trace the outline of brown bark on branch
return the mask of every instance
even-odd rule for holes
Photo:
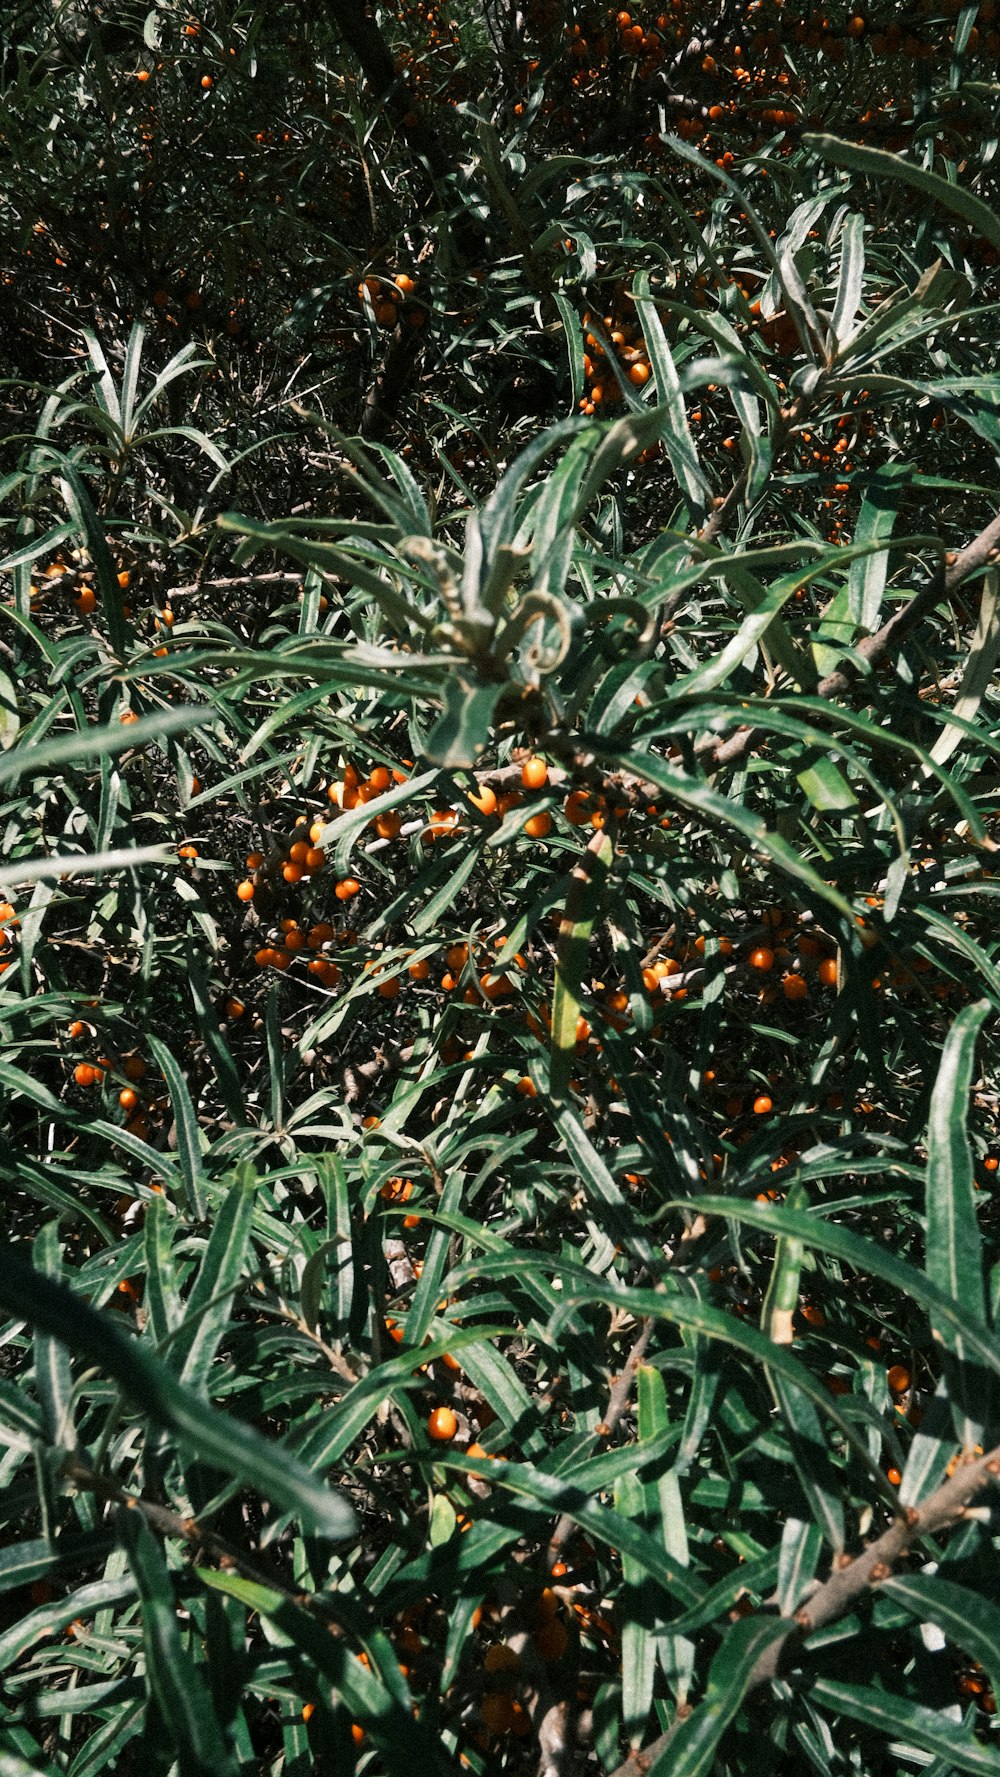
[[[810,1634],[847,1613],[863,1593],[878,1586],[920,1538],[937,1534],[961,1520],[975,1494],[1000,1477],[1000,1445],[978,1459],[964,1463],[919,1507],[908,1507],[885,1532],[853,1558],[844,1554],[830,1576],[787,1621],[787,1635],[769,1645],[753,1668],[745,1694],[788,1671],[794,1655]],[[670,1744],[674,1728],[643,1749],[635,1752],[613,1773],[611,1777],[644,1777]]]

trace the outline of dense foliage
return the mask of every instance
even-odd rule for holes
[[[1000,335],[997,0],[791,10],[776,0],[633,13],[570,0],[388,5],[46,6],[23,0],[4,46],[2,144],[17,177],[0,198],[0,789],[0,1170],[7,1240],[0,1252],[0,1771],[3,1777],[330,1771],[513,1774],[999,1773],[1000,1553],[991,1480],[1000,1472],[997,963]]]

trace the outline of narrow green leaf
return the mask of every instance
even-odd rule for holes
[[[936,1711],[887,1692],[820,1678],[809,1686],[808,1695],[812,1702],[835,1715],[842,1715],[915,1748],[943,1758],[947,1769],[972,1773],[974,1777],[1000,1777],[1000,1754],[961,1731],[957,1724]]]
[[[850,171],[869,175],[881,182],[898,181],[960,217],[996,248],[1000,249],[1000,219],[992,208],[963,184],[951,181],[922,167],[894,152],[847,142],[830,135],[805,133],[802,138],[802,146],[822,158]]]
[[[550,1076],[550,1093],[554,1102],[565,1099],[576,1053],[576,1031],[581,1008],[580,995],[594,925],[601,902],[602,893],[613,858],[613,848],[609,835],[600,831],[591,839],[584,855],[571,870],[564,909],[558,937],[552,1005]]]
[[[926,1235],[926,1267],[928,1278],[976,1321],[986,1321],[982,1244],[977,1217],[973,1160],[967,1130],[970,1091],[977,1038],[990,1008],[988,1002],[981,999],[960,1011],[946,1037],[930,1103],[927,1138]],[[960,1360],[968,1355],[961,1340],[931,1317],[936,1335]]]
[[[207,1213],[202,1176],[202,1147],[197,1117],[183,1073],[167,1046],[158,1037],[151,1035],[146,1039],[152,1057],[163,1073],[170,1095],[177,1141],[177,1158],[191,1213],[197,1221],[204,1221]]]
[[[622,1664],[622,1721],[630,1746],[636,1747],[643,1737],[652,1703],[657,1657],[654,1598],[642,1567],[626,1554],[622,1556],[622,1570],[625,1586],[622,1602],[621,1660]],[[641,1520],[646,1505],[646,1489],[633,1473],[619,1478],[614,1491],[615,1510],[626,1519]]]
[[[773,1617],[751,1616],[741,1620],[730,1629],[711,1666],[704,1700],[680,1724],[672,1735],[668,1746],[648,1768],[648,1777],[701,1777],[712,1768],[720,1740],[739,1709],[757,1661],[775,1641],[786,1638],[792,1626],[787,1621]]]
[[[189,1335],[181,1325],[172,1340],[173,1362],[182,1359],[179,1372],[181,1381],[201,1391],[230,1318],[234,1292],[239,1283],[247,1255],[258,1184],[252,1168],[244,1167],[228,1188],[214,1222],[208,1244],[185,1307],[195,1324]]]
[[[176,1751],[182,1777],[225,1777],[236,1770],[214,1714],[202,1673],[183,1646],[177,1617],[172,1582],[160,1548],[140,1511],[122,1509],[118,1518],[119,1529],[142,1604],[142,1623],[146,1660],[146,1678]]]
[[[1000,1686],[1000,1608],[981,1594],[947,1579],[939,1573],[895,1575],[880,1585],[880,1592],[898,1600],[921,1622],[930,1620],[941,1628],[950,1642],[959,1647],[986,1670],[994,1693]]]
[[[26,1265],[13,1251],[0,1248],[0,1299],[9,1312],[64,1343],[66,1347],[112,1377],[140,1411],[173,1433],[195,1456],[267,1494],[276,1506],[294,1513],[318,1533],[339,1540],[354,1534],[356,1520],[352,1507],[299,1462],[287,1448],[269,1441],[228,1414],[215,1411],[177,1381],[167,1366],[120,1330],[110,1317],[94,1311],[65,1287]]]
[[[805,1589],[813,1579],[822,1550],[822,1533],[819,1525],[791,1517],[783,1524],[777,1584],[777,1603],[782,1617],[792,1617],[802,1601]]]
[[[187,705],[140,717],[135,723],[124,725],[116,722],[112,725],[78,730],[36,743],[13,747],[0,761],[0,785],[12,783],[23,777],[42,777],[54,767],[118,754],[206,724],[215,719],[215,711],[205,706]]]

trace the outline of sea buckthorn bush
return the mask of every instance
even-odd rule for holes
[[[0,1064],[5,1242],[0,1247],[0,1765],[11,1774],[421,1772],[493,1777],[996,1771],[998,1382],[997,659],[1000,653],[997,6],[991,1],[789,9],[776,0],[618,9],[563,0],[371,6],[47,7],[25,0],[3,45],[3,135],[16,177],[0,211],[0,642]]]

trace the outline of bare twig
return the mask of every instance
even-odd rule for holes
[[[938,568],[918,594],[895,612],[878,631],[858,644],[855,654],[868,665],[875,668],[939,604],[953,595],[964,580],[996,562],[1000,555],[1000,516],[997,516],[964,550],[943,557]],[[722,743],[711,739],[697,750],[708,756],[710,770],[737,763],[764,738],[765,730],[746,725]],[[829,701],[844,695],[852,688],[854,672],[845,666],[828,675],[817,685],[814,695]]]
[[[855,1556],[842,1555],[829,1578],[787,1622],[787,1634],[771,1644],[759,1658],[750,1675],[746,1693],[775,1678],[789,1668],[792,1654],[817,1630],[848,1612],[861,1595],[891,1576],[894,1567],[918,1540],[948,1528],[964,1516],[974,1495],[1000,1476],[1000,1445],[979,1458],[964,1463],[919,1507],[908,1506],[884,1533]],[[644,1777],[669,1744],[677,1724],[641,1751],[636,1751],[613,1773],[613,1777]]]
[[[627,1407],[636,1372],[646,1351],[653,1328],[652,1319],[646,1319],[641,1324],[640,1330],[620,1373],[613,1381],[604,1418],[595,1429],[594,1436],[605,1440],[611,1436]],[[559,1553],[574,1528],[574,1519],[564,1513],[559,1519],[547,1546],[546,1559],[549,1570],[559,1557]]]

